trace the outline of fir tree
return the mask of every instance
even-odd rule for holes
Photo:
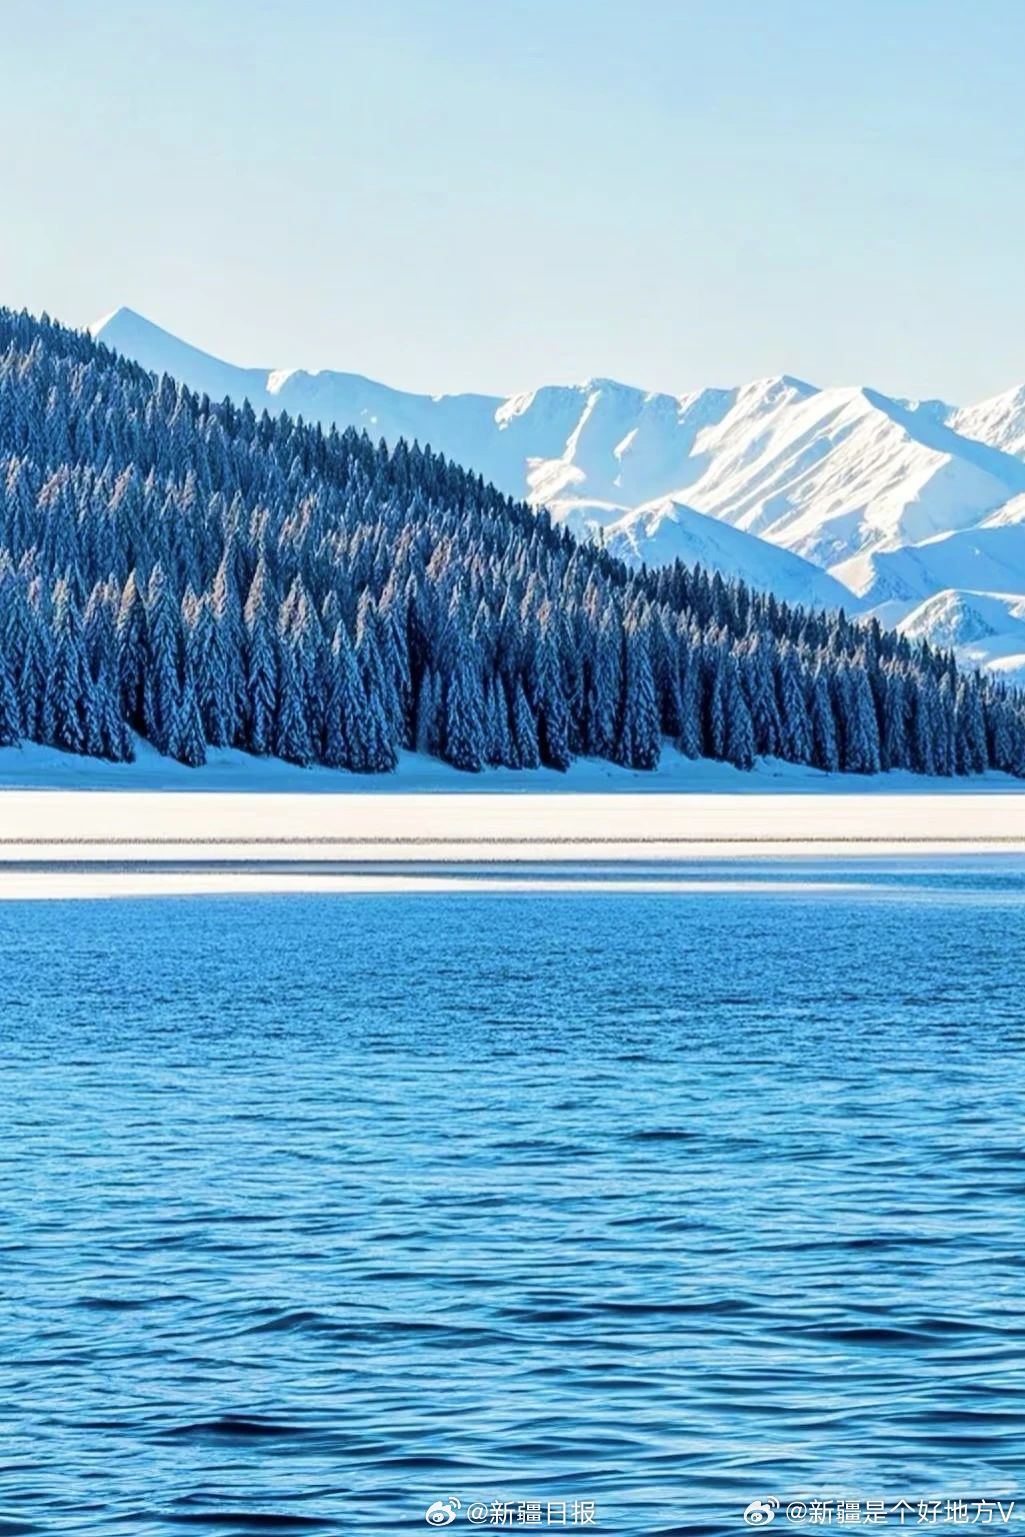
[[[516,680],[513,712],[513,735],[515,754],[514,768],[535,769],[540,766],[540,756],[536,721],[531,710],[521,680]]]
[[[816,669],[812,682],[809,714],[813,748],[813,765],[829,773],[838,772],[840,764],[836,724],[827,672],[821,660]]]
[[[742,769],[751,769],[755,759],[755,737],[753,721],[741,682],[740,668],[737,658],[731,653],[724,658],[724,692],[726,723],[724,755],[727,761]]]
[[[76,611],[66,580],[62,579],[56,583],[53,599],[53,635],[52,667],[48,675],[46,692],[47,714],[52,723],[52,734],[49,739],[57,746],[73,752],[83,752],[86,747],[85,709],[86,697],[91,685],[85,661],[81,617]]]
[[[353,430],[330,430],[196,395],[47,320],[0,312],[0,742],[22,738],[120,759],[132,755],[132,731],[144,733],[159,750],[198,763],[208,742],[366,771],[391,769],[402,745],[474,764],[565,765],[580,752],[651,769],[667,735],[685,752],[748,762],[758,751],[869,774],[890,765],[929,773],[1025,772],[1025,707],[1019,692],[993,677],[958,672],[950,654],[846,616],[797,610],[701,567],[633,571],[430,451],[399,442],[388,448]]]
[[[273,606],[269,575],[262,554],[252,580],[244,612],[248,714],[244,743],[249,752],[260,755],[268,754],[272,748],[277,701],[278,659],[271,614]]]
[[[634,768],[653,769],[658,765],[661,743],[660,719],[648,646],[648,631],[646,622],[629,629],[626,640],[626,662],[623,699],[621,708],[620,761]]]
[[[480,682],[466,635],[459,634],[455,639],[451,670],[446,683],[444,702],[443,752],[446,759],[456,768],[471,772],[479,772],[485,762],[483,703]]]
[[[21,722],[18,701],[6,658],[0,651],[0,747],[18,745],[20,740]]]
[[[678,749],[685,756],[692,759],[700,758],[702,751],[702,721],[701,658],[699,644],[681,646],[679,656],[680,681],[679,686],[680,708],[680,732],[677,742]]]

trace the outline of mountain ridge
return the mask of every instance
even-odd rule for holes
[[[957,670],[950,653],[844,616],[788,604],[681,563],[633,569],[593,543],[583,543],[481,477],[426,447],[376,444],[353,428],[323,430],[284,411],[275,422],[230,399],[217,402],[48,319],[0,309],[0,745],[27,742],[77,755],[129,762],[139,737],[165,756],[198,768],[212,748],[353,773],[394,773],[403,751],[441,759],[460,771],[566,769],[580,757],[653,772],[668,740],[687,758],[712,758],[747,770],[760,757],[869,776],[892,768],[927,775],[973,775],[992,767],[1025,776],[1025,693]],[[673,505],[654,514],[735,540],[749,537]]]
[[[359,374],[332,370],[238,367],[194,347],[125,306],[90,327],[94,337],[157,372],[166,372],[218,400],[249,398],[254,408],[365,429],[373,438],[416,440],[475,470],[505,493],[548,508],[554,520],[600,540],[632,563],[696,562],[711,548],[723,571],[765,591],[782,582],[780,595],[795,603],[835,604],[845,591],[849,611],[883,614],[897,624],[937,592],[978,590],[977,572],[985,569],[990,592],[1025,592],[1025,526],[1014,507],[1025,495],[1025,384],[972,406],[903,399],[864,385],[822,387],[785,373],[728,387],[711,386],[674,396],[603,377],[565,385],[547,384],[506,397],[472,392],[432,395],[402,391]],[[698,519],[730,527],[737,537],[729,540]],[[960,550],[966,561],[963,573],[950,564]]]

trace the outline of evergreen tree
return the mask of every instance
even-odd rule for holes
[[[911,690],[911,754],[912,766],[916,772],[929,775],[936,773],[934,754],[934,709],[935,689],[930,680],[922,680]]]
[[[273,600],[267,568],[262,554],[252,580],[244,612],[248,715],[244,743],[248,751],[258,755],[270,753],[273,741],[277,699],[278,661],[272,618]]]
[[[540,756],[536,721],[531,710],[521,680],[516,680],[513,712],[513,734],[515,754],[515,762],[512,766],[526,769],[537,769],[540,765]]]
[[[742,769],[753,768],[755,757],[755,735],[752,717],[741,682],[740,667],[737,659],[732,653],[724,657],[724,682],[726,733],[724,755],[727,761]]]
[[[495,767],[512,764],[513,749],[509,724],[508,704],[501,676],[495,676],[485,687],[485,760],[488,765]]]
[[[546,765],[561,770],[567,769],[571,761],[569,738],[569,716],[560,667],[554,625],[549,617],[542,620],[535,650],[537,680],[535,691],[539,741],[542,760]]]
[[[122,706],[126,720],[140,731],[145,729],[143,706],[145,676],[147,663],[145,611],[138,588],[137,574],[134,569],[129,573],[120,597],[116,627],[116,633]]]
[[[814,753],[813,731],[796,651],[788,641],[783,641],[779,648],[776,678],[779,726],[779,755],[786,760],[795,763],[806,763],[813,761]]]
[[[813,747],[813,765],[829,773],[834,773],[839,770],[840,762],[836,723],[826,667],[820,660],[813,677],[809,713]]]
[[[777,756],[781,754],[783,730],[776,698],[772,649],[757,631],[750,639],[738,661],[738,671],[750,714],[755,752],[764,756]]]
[[[442,752],[443,728],[441,718],[441,697],[440,680],[429,666],[423,673],[417,698],[414,746],[418,752],[438,756]]]
[[[85,714],[87,697],[91,684],[85,660],[81,621],[65,579],[60,579],[56,584],[53,597],[53,632],[52,667],[48,675],[46,691],[47,713],[52,722],[52,734],[49,738],[55,746],[77,753],[84,752],[86,745]]]
[[[722,643],[706,645],[704,653],[705,691],[705,754],[715,759],[724,759],[727,751],[726,682],[726,654]]]
[[[892,670],[885,679],[884,728],[881,743],[881,762],[886,769],[901,769],[909,766],[909,747],[907,733],[907,723],[908,709],[903,679],[899,671]]]
[[[483,700],[480,682],[467,636],[459,634],[455,638],[451,670],[445,687],[443,752],[446,759],[458,769],[479,773],[485,762]]]
[[[366,746],[367,770],[373,772],[391,772],[397,765],[397,713],[393,679],[390,675],[386,656],[382,654],[375,611],[368,605],[361,605],[356,644],[356,654],[363,685],[364,734]]]
[[[963,774],[974,774],[984,772],[987,762],[987,746],[983,711],[978,690],[970,687],[968,681],[963,677],[958,680],[956,698],[956,772]]]
[[[632,570],[426,449],[398,442],[389,448],[352,429],[339,432],[206,397],[148,372],[52,322],[0,310],[0,743],[24,738],[118,759],[131,757],[133,730],[186,762],[200,762],[207,742],[365,771],[392,769],[403,744],[462,763],[566,764],[580,752],[651,769],[667,736],[688,756],[704,753],[746,764],[759,752],[868,774],[893,765],[927,773],[1025,772],[1025,704],[1020,693],[995,677],[959,673],[951,655],[868,622],[796,609],[700,567]]]
[[[679,660],[680,733],[677,742],[678,749],[685,756],[692,759],[700,758],[702,751],[702,710],[700,641],[696,639],[690,644],[681,646]]]
[[[624,694],[620,712],[621,724],[619,760],[633,768],[652,769],[658,765],[661,743],[660,718],[656,697],[654,678],[649,655],[647,624],[637,624],[627,632]]]
[[[169,747],[170,755],[190,767],[200,767],[206,760],[206,754],[202,722],[193,675],[190,667],[186,665],[184,678],[180,692],[170,736]]]
[[[18,745],[20,740],[21,722],[17,696],[5,655],[0,651],[0,747]]]
[[[180,700],[179,649],[181,626],[179,607],[161,563],[157,562],[152,569],[147,586],[142,715],[145,734],[161,752],[170,752],[172,739],[175,733]]]
[[[373,769],[372,744],[368,738],[366,713],[363,689],[351,640],[343,622],[339,621],[335,626],[330,652],[329,681],[324,713],[324,761],[331,766],[346,768],[355,772],[369,772]]]
[[[622,691],[622,632],[610,604],[605,608],[596,635],[590,682],[586,693],[588,722],[583,734],[586,753],[605,759],[614,755],[619,734],[619,703]]]

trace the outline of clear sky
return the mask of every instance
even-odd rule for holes
[[[94,0],[3,6],[1,300],[82,324],[123,303],[238,364],[350,368],[410,389],[510,391],[602,374],[673,392],[785,371],[822,383],[869,382],[887,391],[968,401],[1025,380],[1025,0],[395,0]]]

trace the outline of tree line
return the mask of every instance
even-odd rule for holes
[[[959,672],[951,655],[869,624],[789,606],[700,568],[631,569],[429,449],[255,412],[248,403],[213,402],[47,319],[0,310],[0,745],[27,740],[115,760],[131,759],[135,733],[184,764],[199,765],[213,746],[363,772],[392,771],[403,748],[440,756],[460,769],[565,767],[581,755],[651,770],[668,739],[689,757],[708,756],[748,768],[763,754],[832,771],[967,774],[994,767],[1025,774],[1025,712],[1021,696],[993,678]]]

